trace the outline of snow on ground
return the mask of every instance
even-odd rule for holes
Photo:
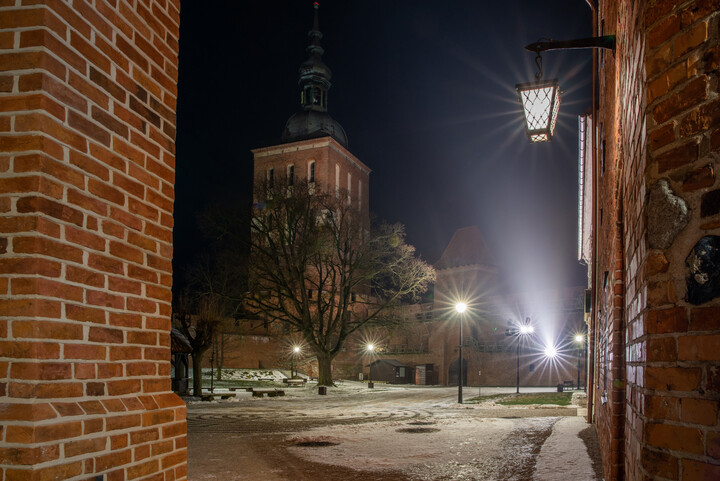
[[[585,420],[580,417],[567,417],[560,420],[554,425],[552,434],[542,446],[534,475],[534,481],[555,481],[559,479],[575,479],[590,480],[595,479],[595,473],[593,469],[590,457],[587,451],[576,447],[581,443],[577,434],[588,426]]]
[[[283,371],[275,369],[222,369],[222,380],[225,381],[267,381],[265,380],[280,382],[289,377]],[[211,371],[209,370],[203,370],[203,376],[211,376]]]
[[[338,444],[320,448],[315,448],[309,453],[308,448],[293,446],[288,449],[299,457],[310,456],[313,461],[325,464],[339,464],[351,468],[361,466],[363,470],[376,471],[387,469],[398,469],[406,472],[413,471],[422,479],[436,479],[437,469],[444,465],[462,464],[469,465],[476,461],[479,453],[483,453],[484,466],[474,466],[473,474],[493,474],[497,466],[491,460],[501,458],[503,448],[501,442],[512,428],[513,421],[508,419],[482,419],[476,420],[450,418],[431,421],[424,425],[415,425],[409,420],[354,425],[322,427],[292,436],[288,441],[296,443],[319,438],[325,442]],[[539,418],[538,422],[551,426],[555,418]]]
[[[285,397],[253,398],[249,392],[238,390],[235,399],[191,404],[187,415],[195,422],[189,423],[190,454],[196,463],[203,463],[207,452],[197,446],[221,450],[225,458],[239,459],[244,452],[254,452],[245,462],[250,462],[268,447],[262,443],[267,442],[291,454],[287,461],[300,468],[305,463],[319,463],[331,471],[334,467],[373,473],[368,479],[381,476],[384,470],[394,470],[418,481],[453,480],[555,481],[560,478],[552,470],[562,463],[564,476],[569,479],[596,480],[583,442],[577,434],[587,426],[583,418],[574,417],[580,403],[568,407],[548,406],[500,406],[491,399],[478,404],[457,404],[457,390],[451,387],[376,384],[374,389],[359,381],[346,381],[327,388],[327,395],[319,395],[317,384],[301,387],[284,387]],[[193,476],[201,473],[209,479],[258,479],[254,477],[230,477],[224,470],[212,478],[215,467],[207,463],[192,469]],[[482,387],[482,395],[513,394],[516,388]],[[478,396],[477,386],[464,389],[465,400]],[[554,388],[521,388],[521,392],[554,392]],[[270,468],[261,466],[258,470],[265,472]],[[319,477],[315,479],[337,479],[328,477]]]

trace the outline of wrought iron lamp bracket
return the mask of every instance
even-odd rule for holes
[[[543,51],[554,50],[579,49],[596,48],[612,50],[614,53],[616,48],[616,35],[605,35],[607,36],[593,37],[564,41],[542,40],[526,46],[525,49],[532,52],[536,52],[539,58],[539,53]]]

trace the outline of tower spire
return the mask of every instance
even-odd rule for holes
[[[331,85],[330,80],[332,73],[322,60],[322,56],[325,52],[320,43],[323,36],[319,29],[319,3],[314,1],[314,17],[312,30],[308,31],[308,37],[309,43],[306,49],[309,58],[301,64],[299,71],[300,76],[299,83],[302,92],[301,99],[302,107],[307,110],[327,111],[327,93]]]
[[[328,98],[328,92],[331,86],[332,72],[322,60],[324,50],[321,45],[323,35],[319,29],[319,2],[313,2],[314,15],[312,28],[308,33],[308,43],[306,50],[308,57],[300,66],[298,83],[301,90],[301,111],[292,116],[288,121],[283,136],[283,141],[291,141],[330,135],[343,145],[347,147],[347,137],[341,126],[327,114]]]

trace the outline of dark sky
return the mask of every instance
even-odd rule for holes
[[[514,86],[535,79],[534,55],[522,47],[543,37],[564,40],[591,36],[591,11],[584,0],[508,1],[448,0],[444,1],[396,0],[383,2],[326,0],[320,2],[320,29],[323,33],[324,61],[334,71],[327,110],[348,133],[349,150],[373,170],[370,179],[371,210],[385,220],[406,224],[409,241],[426,261],[435,262],[457,228],[478,224],[500,267],[520,289],[584,284],[586,271],[577,263],[577,116],[591,105],[591,54],[588,50],[547,52],[543,55],[545,78],[558,77],[564,92],[559,124],[552,143],[530,144],[524,134],[521,113]],[[209,1],[182,0],[181,22],[176,179],[175,264],[180,269],[202,246],[195,215],[215,199],[228,194],[249,197],[252,180],[252,148],[278,144],[287,118],[299,109],[298,67],[306,58],[307,33],[312,24],[312,0]]]

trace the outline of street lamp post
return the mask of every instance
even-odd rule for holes
[[[371,361],[369,365],[368,384],[368,388],[374,388],[374,385],[372,381],[372,365],[373,361],[371,357]],[[366,349],[371,355],[374,351],[375,347],[372,343],[367,345]]]
[[[585,337],[581,334],[579,334],[574,337],[575,342],[579,345],[578,349],[577,366],[577,381],[578,391],[580,388],[580,383],[581,361],[581,356],[584,357],[585,349]]]
[[[520,366],[519,361],[520,345],[525,336],[533,333],[534,329],[530,322],[530,318],[527,318],[524,324],[520,324],[519,328],[513,329],[506,329],[506,336],[517,336],[516,357],[516,393],[519,393],[520,375]]]
[[[296,355],[300,352],[300,347],[298,346],[293,346],[293,351],[291,355],[291,378],[294,378],[296,373],[294,373],[294,363]]]
[[[458,403],[462,404],[463,400],[462,390],[463,378],[463,357],[462,353],[463,343],[463,335],[462,330],[463,318],[462,314],[467,310],[467,306],[464,302],[459,302],[455,304],[456,311],[460,314],[459,319],[459,350],[458,369],[459,367],[458,376]]]

